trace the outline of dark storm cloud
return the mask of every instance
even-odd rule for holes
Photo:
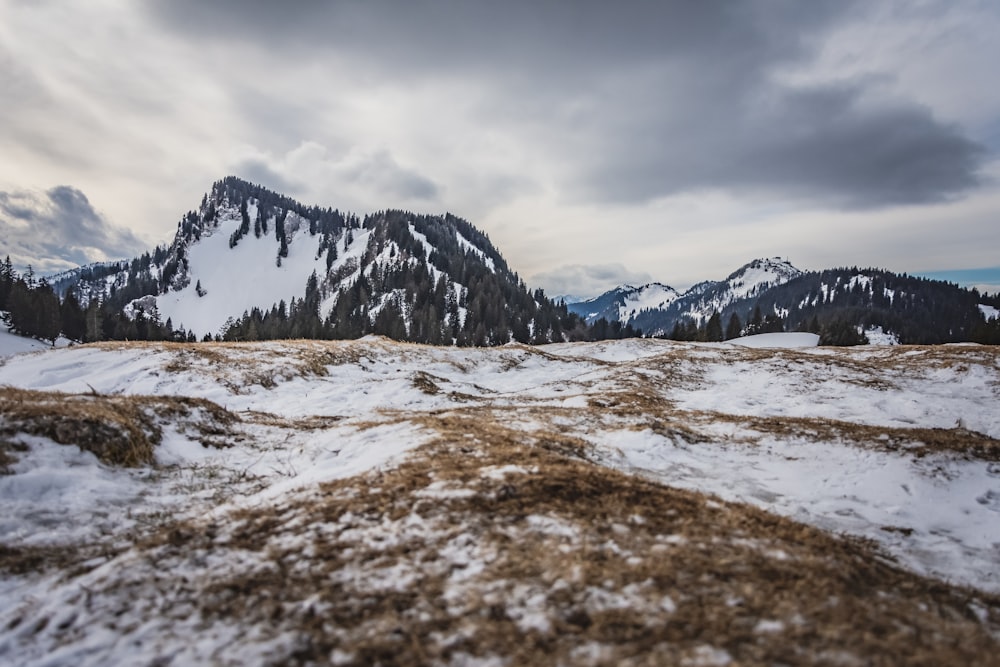
[[[249,156],[235,163],[232,170],[238,176],[293,196],[305,191],[306,187],[300,177],[319,178],[335,190],[345,187],[374,193],[382,202],[427,201],[439,196],[440,188],[433,180],[410,168],[403,166],[385,148],[363,153],[358,151],[345,155],[333,156],[321,144],[306,141],[294,150],[277,159],[264,155]]]
[[[553,176],[564,198],[635,203],[698,189],[749,191],[836,207],[862,208],[938,201],[958,196],[977,186],[985,149],[926,109],[904,100],[878,102],[883,82],[874,78],[834,83],[782,83],[776,73],[808,63],[829,31],[855,17],[856,6],[848,2],[664,2],[660,3],[552,2],[471,3],[461,2],[338,3],[223,0],[155,0],[152,15],[178,32],[259,46],[278,68],[329,58],[372,74],[380,81],[413,82],[445,76],[471,81],[489,88],[475,112],[482,125],[534,141],[539,156],[555,155],[560,167]]]
[[[44,272],[57,271],[75,266],[108,259],[131,257],[143,251],[146,245],[128,230],[113,226],[94,209],[82,191],[69,186],[57,186],[43,193],[24,191],[0,192],[0,237],[4,238],[0,251],[4,256],[9,255],[14,263],[21,266],[31,263],[35,269]]]
[[[481,2],[438,0],[363,3],[312,1],[276,3],[265,0],[151,0],[153,15],[179,31],[262,45],[279,58],[281,52],[348,50],[370,64],[390,65],[404,76],[418,69],[458,71],[473,63],[499,69],[528,64],[549,72],[558,67],[580,70],[688,55],[700,57],[739,49],[741,60],[778,57],[789,50],[800,51],[797,40],[843,10],[849,3],[830,0],[803,3],[786,0],[768,2],[767,24],[755,34],[744,29],[747,22],[760,23],[760,12],[745,1],[693,2],[688,1],[608,3],[600,0]]]
[[[749,149],[746,156],[763,184],[784,182],[807,193],[823,196],[825,191],[847,206],[862,207],[890,204],[928,203],[947,199],[979,185],[978,169],[986,150],[962,135],[958,129],[937,121],[928,109],[916,106],[893,106],[865,110],[858,101],[860,90],[827,89],[792,93],[783,99],[785,110],[769,134],[770,142]]]
[[[303,188],[300,183],[287,178],[274,169],[262,158],[246,158],[235,164],[233,171],[239,177],[289,196],[297,196]]]
[[[439,187],[430,179],[413,170],[401,166],[389,152],[381,150],[345,165],[342,173],[347,182],[354,182],[375,188],[388,196],[403,199],[430,200],[439,194]]]
[[[771,90],[767,116],[749,114],[739,117],[708,113],[695,118],[696,110],[688,109],[684,118],[654,127],[648,136],[638,137],[621,130],[604,133],[600,144],[601,164],[584,164],[578,197],[598,192],[602,198],[622,202],[642,200],[693,190],[716,187],[737,191],[758,191],[843,208],[863,208],[936,202],[956,197],[980,184],[978,172],[986,150],[960,133],[957,128],[938,122],[926,108],[896,104],[864,106],[858,86],[830,86],[795,90]]]

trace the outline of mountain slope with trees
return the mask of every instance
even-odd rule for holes
[[[901,343],[928,344],[967,341],[1000,344],[1000,319],[988,317],[1000,299],[946,283],[874,269],[843,268],[804,272],[779,258],[753,260],[721,281],[700,282],[682,294],[665,285],[624,286],[589,301],[567,304],[549,299],[542,290],[530,290],[481,231],[460,217],[385,210],[363,216],[305,204],[233,176],[216,182],[197,207],[182,216],[172,242],[130,260],[89,265],[47,279],[15,271],[9,261],[0,264],[0,307],[14,332],[52,342],[61,334],[72,340],[217,340],[244,341],[290,338],[344,339],[376,334],[403,341],[462,346],[500,345],[512,341],[532,344],[651,335],[683,340],[719,341],[750,334],[792,330],[819,333],[823,344],[847,345],[864,343],[870,331]]]
[[[94,313],[77,340],[127,339],[228,340],[262,340],[278,338],[356,338],[370,333],[412,342],[484,346],[510,342],[537,343],[631,336],[638,332],[617,322],[588,322],[547,298],[542,290],[530,291],[481,230],[454,215],[428,216],[393,209],[360,217],[339,210],[305,205],[234,176],[215,183],[198,208],[183,215],[173,241],[130,261],[87,266],[52,277],[52,292]]]
[[[1000,320],[986,318],[981,306],[991,304],[997,299],[950,283],[905,275],[874,268],[842,268],[804,272],[777,258],[754,260],[722,281],[699,283],[661,308],[649,308],[628,315],[620,321],[651,334],[681,340],[723,341],[745,335],[783,331],[806,331],[821,334],[821,344],[846,345],[866,343],[865,331],[880,331],[903,344],[933,344],[968,341],[1000,344]],[[593,303],[616,297],[623,287],[590,301],[567,305],[570,310],[586,317]]]

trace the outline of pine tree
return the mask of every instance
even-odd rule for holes
[[[42,339],[51,341],[53,345],[61,332],[62,322],[59,299],[48,283],[43,279],[33,292],[32,302],[36,317],[36,335]]]
[[[61,305],[61,328],[64,335],[68,338],[75,341],[83,341],[86,336],[86,325],[84,312],[72,288],[66,294]]]
[[[740,337],[742,329],[742,324],[737,313],[733,312],[726,327],[725,336],[725,340],[731,340]]]
[[[246,198],[243,198],[240,205],[241,223],[239,228],[240,238],[249,233],[250,225],[250,221],[248,211]]]
[[[853,322],[845,318],[841,318],[829,322],[823,328],[821,335],[820,345],[837,346],[848,346],[863,345],[868,343],[868,339]]]
[[[723,332],[721,324],[721,317],[717,311],[712,314],[706,325],[704,339],[708,342],[719,342],[723,340]]]
[[[87,342],[95,342],[103,339],[102,318],[101,314],[100,303],[98,299],[91,299],[85,311],[85,336],[84,340]]]
[[[760,329],[760,333],[769,333],[784,332],[784,324],[782,319],[776,314],[770,314],[765,317]]]
[[[761,310],[759,305],[756,305],[749,319],[746,329],[746,335],[754,335],[762,332],[763,320]]]
[[[32,302],[31,291],[23,277],[19,277],[12,285],[8,300],[8,323],[11,330],[22,335],[29,336],[36,336],[35,313]]]
[[[9,296],[16,276],[9,255],[8,255],[4,262],[0,263],[0,310],[7,310]]]

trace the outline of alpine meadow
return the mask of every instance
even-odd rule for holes
[[[169,0],[69,3],[0,0],[0,564],[0,665],[14,667],[338,666],[343,667],[927,667],[1000,665],[1000,90],[1000,6],[974,0],[810,0],[543,2]]]

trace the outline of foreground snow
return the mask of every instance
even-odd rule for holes
[[[0,312],[0,359],[27,352],[46,349],[54,346],[49,343],[11,333],[7,325],[2,323],[3,312]],[[65,347],[69,345],[70,341],[60,336],[55,343],[54,347]]]
[[[9,333],[6,326],[0,324],[0,358],[8,357],[13,355],[36,350],[44,349],[48,346],[43,342]]]
[[[97,345],[19,355],[0,365],[0,384],[27,390],[17,401],[58,402],[65,391],[86,407],[120,397],[187,397],[211,401],[218,409],[187,405],[155,408],[161,436],[152,462],[136,467],[115,466],[15,423],[15,414],[5,415],[9,475],[0,476],[0,556],[0,657],[13,663],[139,664],[169,654],[179,663],[231,661],[283,660],[302,640],[301,633],[256,617],[260,609],[214,616],[190,615],[205,591],[289,566],[281,578],[292,591],[300,571],[317,571],[349,602],[407,590],[405,605],[417,616],[463,618],[485,603],[516,633],[565,634],[565,610],[537,580],[513,568],[511,547],[621,561],[593,584],[586,573],[548,580],[593,619],[619,608],[654,619],[683,616],[695,583],[664,590],[656,556],[679,549],[676,559],[716,551],[708,571],[764,556],[769,567],[791,567],[821,556],[796,552],[796,523],[761,518],[741,502],[828,531],[871,539],[882,551],[867,559],[891,558],[915,574],[1000,593],[1000,354],[981,346],[764,349],[640,340],[489,349],[430,348],[367,338],[347,343],[293,342],[237,345]],[[738,532],[691,533],[726,521],[704,518],[667,530],[653,514],[686,498],[658,484],[693,491],[698,513],[722,512]],[[751,645],[738,642],[643,650],[664,660],[755,660]],[[319,662],[364,663],[356,638],[392,630],[335,624],[316,635],[340,637]],[[756,642],[791,631],[821,613],[803,607],[780,618],[759,616]],[[334,613],[319,584],[301,581],[303,597],[280,613]],[[569,661],[579,664],[611,664],[622,655],[592,636]],[[541,506],[590,474],[596,491],[573,496],[580,515]],[[434,638],[451,662],[473,662],[457,636]],[[968,613],[985,621],[998,612],[987,597],[969,603]],[[666,506],[629,501],[609,517],[615,498],[655,496]],[[614,585],[620,572],[643,570],[645,578]],[[443,598],[446,611],[412,595]],[[903,575],[886,571],[875,579],[885,585]],[[810,532],[801,549],[823,539]]]

